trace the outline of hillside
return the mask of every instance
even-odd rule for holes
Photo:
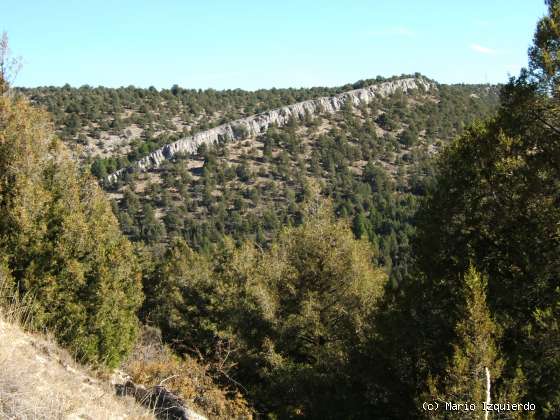
[[[382,299],[386,281],[396,290],[413,270],[411,244],[416,229],[414,221],[418,206],[434,173],[434,159],[473,122],[496,113],[499,87],[484,85],[441,85],[420,75],[365,81],[339,88],[256,92],[191,92],[176,87],[170,91],[132,89],[42,88],[21,90],[37,104],[45,104],[54,115],[55,129],[81,170],[74,169],[90,192],[89,167],[110,198],[122,232],[135,244],[115,246],[113,259],[138,274],[125,275],[123,269],[104,270],[128,288],[126,281],[141,279],[144,299],[137,313],[141,322],[161,333],[157,352],[143,350],[140,338],[127,341],[133,357],[120,363],[141,385],[156,386],[163,380],[197,410],[213,418],[244,417],[270,412],[291,417],[302,411],[321,410],[304,391],[306,385],[323,387],[321,377],[334,366],[351,370],[360,366],[353,356],[356,346],[371,343],[367,331],[370,316]],[[100,240],[92,233],[87,246],[82,240],[71,239],[84,250],[67,259],[72,268],[53,272],[62,278],[77,267],[94,270],[81,255],[94,252],[106,258],[103,247],[117,242]],[[51,221],[72,227],[74,213],[55,201],[76,189],[65,190],[68,178],[65,174],[55,186],[51,215],[62,211],[63,219]],[[46,154],[38,154],[36,167],[44,171],[45,188],[51,188]],[[88,229],[99,229],[98,217],[86,217]],[[52,269],[48,258],[31,257],[20,262],[45,261],[45,269]],[[74,199],[91,206],[91,192]],[[117,297],[133,300],[137,286]],[[333,308],[317,308],[320,301],[333,302]],[[89,347],[93,359],[99,358],[97,347]],[[327,375],[323,386],[339,379]],[[115,222],[107,215],[107,227]]]
[[[125,171],[129,172],[135,168],[142,169],[147,169],[152,166],[157,167],[166,159],[170,159],[176,154],[192,154],[197,152],[199,147],[203,145],[207,146],[262,135],[271,127],[284,127],[292,120],[301,120],[323,114],[332,114],[340,111],[344,107],[365,106],[379,98],[385,98],[397,93],[408,94],[412,91],[428,92],[436,86],[422,78],[403,78],[391,81],[374,84],[364,88],[352,90],[329,97],[322,97],[288,105],[243,118],[235,120],[211,129],[201,131],[193,135],[169,144],[132,163],[132,167],[120,169],[108,176],[108,182],[115,182]]]
[[[227,90],[81,87],[13,88],[22,61],[12,55],[5,32],[0,39],[0,418],[106,419],[117,418],[276,420],[300,419],[560,419],[560,0],[547,0],[528,52],[528,67],[502,85],[443,84],[419,74],[362,80],[342,86],[293,89]],[[86,25],[68,5],[43,8],[41,19],[30,19],[24,10],[8,19],[24,31],[23,43],[36,61],[45,56],[49,63],[31,73],[44,83],[133,81],[168,86],[180,77],[194,85],[253,86],[300,83],[301,77],[325,81],[368,69],[381,57],[384,65],[429,63],[443,78],[498,79],[515,47],[526,48],[517,38],[530,8],[486,4],[488,15],[507,17],[485,28],[477,21],[478,39],[473,38],[473,15],[441,3],[436,14],[422,6],[408,17],[422,32],[400,28],[375,44],[372,29],[403,21],[401,14],[371,6],[331,2],[330,7],[263,8],[184,7],[177,1],[172,9],[150,4],[152,13],[139,13],[149,5],[99,11],[109,25]],[[45,23],[57,29],[38,41],[33,33]],[[330,26],[323,18],[338,7]],[[251,49],[236,36],[251,36]],[[277,59],[270,74],[265,60]],[[217,61],[206,68],[204,57]],[[279,43],[269,43],[273,31]]]
[[[92,169],[119,204],[116,208],[123,231],[133,240],[154,244],[167,241],[174,236],[181,236],[198,251],[222,242],[225,234],[238,241],[252,239],[265,246],[281,227],[300,220],[300,205],[309,195],[310,183],[318,183],[326,195],[334,199],[336,215],[352,220],[356,236],[368,238],[379,251],[379,261],[397,280],[406,270],[409,238],[412,233],[411,218],[425,181],[432,173],[432,157],[472,122],[491,114],[496,106],[498,89],[494,86],[442,85],[420,76],[413,78],[397,78],[370,83],[364,88],[337,93],[331,98],[320,97],[233,121],[205,131],[202,126],[195,135],[173,142],[168,136],[163,147],[145,155],[130,154],[126,157],[95,158]],[[122,166],[107,182],[106,175]],[[144,144],[161,144],[139,139]],[[74,138],[66,138],[67,144],[73,144]]]
[[[0,417],[10,419],[155,419],[152,413],[135,402],[133,398],[118,398],[110,383],[97,378],[75,362],[67,352],[61,349],[51,340],[36,334],[27,333],[14,324],[0,317],[0,373]]]
[[[143,155],[158,145],[180,136],[194,133],[223,123],[278,107],[312,98],[334,94],[374,82],[368,80],[336,88],[286,89],[270,89],[251,92],[238,89],[222,91],[184,89],[176,85],[169,89],[159,91],[154,88],[144,89],[131,86],[116,89],[86,86],[75,88],[68,86],[61,87],[18,88],[18,90],[37,104],[46,108],[53,118],[58,134],[70,144],[80,145],[77,151],[82,158],[96,157],[131,157]]]

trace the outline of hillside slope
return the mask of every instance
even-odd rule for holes
[[[423,183],[432,175],[431,158],[473,121],[491,114],[495,110],[497,87],[481,85],[441,85],[424,78],[401,78],[326,97],[305,101],[231,122],[166,145],[137,160],[131,159],[129,170],[121,170],[114,182],[105,184],[110,193],[118,202],[117,213],[123,230],[131,239],[153,244],[166,241],[175,236],[183,237],[195,250],[208,249],[228,235],[239,241],[255,239],[264,247],[282,226],[299,223],[301,203],[309,193],[309,184],[315,181],[334,202],[337,216],[351,219],[356,237],[367,237],[379,251],[379,262],[392,271],[392,267],[406,267],[408,239],[412,234],[411,218],[416,205],[416,197],[423,195]],[[104,169],[96,175],[107,174],[112,159],[100,159],[94,167]]]
[[[426,93],[431,89],[435,89],[435,85],[422,78],[403,78],[341,93],[334,96],[307,100],[233,121],[179,140],[160,148],[134,163],[135,167],[145,169],[153,166],[158,167],[165,159],[171,159],[176,153],[195,153],[202,144],[209,146],[221,142],[241,139],[251,136],[257,136],[263,134],[272,126],[282,127],[286,125],[294,118],[303,119],[307,116],[311,117],[321,113],[334,113],[341,110],[347,103],[353,106],[366,105],[378,98],[384,98],[399,91],[405,94],[416,89]],[[122,168],[109,176],[109,181],[114,182],[127,168]]]
[[[156,418],[149,411],[136,404],[132,398],[118,398],[110,384],[95,378],[73,361],[69,354],[62,350],[49,339],[25,332],[19,327],[0,318],[0,400],[0,418],[15,419],[149,419]]]

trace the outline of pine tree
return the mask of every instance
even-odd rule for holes
[[[486,301],[487,280],[482,276],[471,266],[465,276],[462,292],[464,303],[462,311],[463,318],[459,321],[456,327],[457,341],[453,348],[453,355],[443,377],[440,381],[442,390],[438,392],[436,381],[428,380],[432,395],[438,396],[441,401],[477,403],[478,409],[476,413],[459,411],[456,418],[485,418],[481,408],[483,402],[490,402],[492,390],[488,385],[500,377],[503,363],[498,353],[497,342],[499,331],[490,314]]]
[[[526,392],[525,376],[519,367],[513,376],[506,381],[501,380],[504,364],[504,360],[498,348],[501,333],[490,313],[487,303],[487,279],[479,273],[471,266],[463,279],[462,298],[464,305],[461,311],[462,317],[455,329],[457,336],[453,349],[453,354],[445,371],[438,380],[430,376],[427,381],[428,393],[422,396],[423,400],[435,399],[439,402],[441,409],[430,414],[430,418],[443,418],[486,419],[495,418],[495,414],[485,410],[483,404],[511,402],[515,403],[521,401]],[[525,419],[534,418],[532,412],[513,411],[506,413],[500,413],[498,418]],[[445,404],[447,403],[465,405],[449,409]]]
[[[560,274],[560,239],[557,228],[560,222],[560,122],[559,118],[560,44],[560,0],[548,0],[549,13],[538,24],[530,54],[530,67],[502,88],[500,109],[495,117],[472,127],[448,147],[438,160],[435,177],[417,217],[417,238],[415,246],[419,268],[429,279],[446,279],[446,299],[453,302],[458,285],[459,274],[466,271],[470,262],[489,277],[489,305],[502,328],[506,364],[504,370],[505,380],[515,382],[517,367],[521,367],[526,379],[527,397],[536,403],[539,418],[556,418],[560,417],[560,348],[557,325],[552,321],[559,313],[558,279]],[[432,344],[444,333],[440,332],[424,341],[431,349],[426,351],[431,365],[437,365],[446,351],[444,347]],[[445,331],[450,331],[457,320],[453,305],[447,305],[445,316],[440,316]],[[545,351],[541,343],[547,343]]]
[[[442,408],[438,415],[442,418],[489,419],[495,416],[483,410],[483,403],[495,403],[518,402],[525,394],[525,380],[521,370],[517,369],[514,376],[506,381],[500,381],[505,361],[498,346],[501,336],[500,329],[491,315],[487,302],[487,279],[470,266],[463,279],[463,286],[461,292],[463,304],[461,311],[462,317],[457,324],[455,329],[457,337],[453,349],[453,354],[443,375],[438,381],[431,377],[427,381],[430,396],[440,401]],[[451,413],[442,409],[445,402],[460,403],[476,403],[475,411],[460,409]],[[530,412],[509,412],[506,418],[532,418]]]

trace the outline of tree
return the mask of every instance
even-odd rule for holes
[[[285,416],[290,416],[299,411],[311,416],[334,415],[342,412],[331,392],[335,383],[340,391],[348,368],[347,360],[354,344],[362,339],[364,319],[372,311],[384,285],[385,275],[373,266],[369,246],[364,242],[355,240],[346,223],[333,221],[331,208],[312,197],[308,202],[303,225],[297,228],[285,228],[268,252],[260,253],[251,245],[245,245],[239,250],[231,249],[216,260],[217,278],[214,282],[226,293],[219,301],[226,303],[225,318],[236,335],[225,335],[234,340],[236,351],[236,377],[258,401],[263,410]],[[339,393],[340,404],[350,393]]]
[[[360,239],[361,238],[368,232],[367,220],[363,212],[358,212],[354,217],[352,225],[352,229],[356,238]]]
[[[471,266],[464,277],[462,291],[463,307],[461,311],[461,318],[456,327],[457,340],[453,347],[453,354],[443,375],[439,382],[432,379],[428,381],[432,398],[439,399],[442,404],[447,401],[458,402],[471,402],[477,404],[478,409],[475,413],[460,411],[456,414],[456,418],[483,418],[482,403],[494,401],[492,394],[497,392],[490,386],[500,378],[503,362],[498,353],[497,342],[499,331],[490,314],[486,301],[487,280]]]
[[[548,7],[548,14],[539,21],[533,39],[533,44],[529,50],[530,67],[531,75],[540,87],[542,92],[547,92],[557,97],[560,96],[560,92],[558,88],[560,84],[560,57],[557,52],[560,48],[560,2],[557,0],[546,0],[545,2]]]
[[[162,239],[165,233],[165,227],[156,216],[155,212],[153,208],[150,204],[145,204],[143,207],[141,222],[141,238],[148,243],[154,243]]]
[[[395,130],[397,128],[397,124],[395,120],[393,115],[389,115],[387,112],[381,114],[377,117],[376,122],[379,126],[386,130],[391,131]]]
[[[86,361],[115,366],[128,351],[133,343],[137,327],[136,311],[141,301],[140,277],[131,244],[121,234],[110,204],[92,177],[81,172],[66,149],[50,132],[48,119],[44,112],[34,109],[22,98],[13,99],[5,96],[0,98],[0,254],[6,255],[7,266],[21,294],[33,296],[36,303],[33,307],[34,326],[52,330],[57,339]]]
[[[217,331],[216,321],[215,317],[217,313],[212,302],[214,287],[211,276],[211,265],[209,260],[202,255],[196,254],[183,240],[175,238],[160,262],[156,267],[154,275],[145,282],[144,288],[148,294],[142,310],[145,321],[151,320],[160,328],[166,341],[179,343],[178,349],[193,351],[195,347],[203,350],[213,348],[214,335]]]
[[[21,58],[16,58],[12,57],[10,48],[9,47],[8,36],[6,32],[3,32],[0,42],[0,96],[5,94],[21,68]]]
[[[560,220],[559,200],[560,196],[560,136],[555,88],[555,59],[560,43],[556,25],[559,1],[548,1],[549,13],[538,25],[534,45],[530,51],[531,73],[524,71],[503,88],[501,95],[501,107],[496,117],[470,129],[447,149],[439,161],[434,182],[428,189],[428,194],[418,218],[418,239],[415,247],[420,268],[431,279],[447,279],[449,302],[457,302],[452,290],[457,289],[457,276],[467,270],[470,263],[488,275],[489,306],[503,330],[503,349],[506,359],[503,375],[503,381],[514,381],[519,362],[527,380],[527,397],[537,403],[539,418],[556,418],[560,412],[559,382],[560,344],[556,341],[557,327],[551,320],[559,311],[558,279],[560,275],[560,238],[557,231]],[[443,330],[447,331],[458,321],[456,312],[449,311]],[[554,343],[547,350],[548,357],[543,358],[540,350],[542,342]],[[436,350],[431,358],[433,363],[443,355]]]
[[[399,142],[408,147],[413,146],[417,142],[418,134],[417,130],[414,128],[410,128],[403,130],[403,131],[399,136]]]
[[[365,167],[362,175],[364,182],[369,183],[373,192],[385,192],[393,188],[393,182],[388,176],[385,170],[380,166],[376,166],[371,160]]]
[[[97,178],[101,180],[105,179],[108,175],[107,167],[106,166],[106,162],[104,159],[96,158],[92,164],[91,167],[91,173]]]
[[[348,224],[333,221],[332,208],[314,195],[307,202],[303,226],[285,228],[267,252],[248,242],[236,247],[231,240],[226,240],[220,250],[207,257],[193,251],[182,241],[176,240],[157,268],[154,282],[149,282],[148,295],[156,297],[147,301],[146,317],[160,324],[165,338],[182,351],[193,352],[195,344],[206,357],[221,359],[220,349],[227,348],[229,370],[219,373],[225,382],[237,387],[241,384],[256,401],[261,410],[281,416],[293,416],[298,412],[316,418],[343,417],[351,410],[348,401],[354,398],[348,378],[352,369],[349,360],[356,346],[365,340],[366,321],[382,294],[386,279],[386,275],[372,264],[373,256],[367,242],[355,240]]]

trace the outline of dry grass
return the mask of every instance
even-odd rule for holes
[[[118,398],[110,384],[96,379],[84,368],[75,363],[70,355],[58,347],[52,339],[38,334],[32,334],[24,331],[21,324],[26,321],[26,306],[14,298],[6,298],[6,288],[0,271],[0,293],[3,303],[0,307],[0,419],[154,419],[153,415],[135,403],[132,398]]]
[[[149,386],[164,385],[167,389],[179,396],[186,404],[190,408],[210,419],[242,419],[249,420],[253,418],[253,411],[243,397],[238,393],[232,390],[228,391],[217,385],[209,371],[210,366],[191,357],[178,358],[162,342],[157,330],[145,327],[142,335],[124,368],[134,382]]]

